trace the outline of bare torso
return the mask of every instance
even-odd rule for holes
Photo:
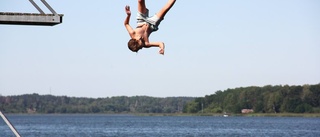
[[[148,38],[152,32],[152,31],[149,26],[149,25],[145,23],[146,24],[138,24],[138,25],[134,31],[135,31],[135,38],[138,39],[141,37],[143,38],[145,42],[149,42],[149,39]]]

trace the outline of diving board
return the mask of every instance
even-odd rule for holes
[[[32,0],[29,0],[30,2],[40,13],[26,13],[6,12],[0,12],[0,24],[19,25],[34,25],[51,26],[56,25],[62,23],[63,14],[57,14],[53,9],[45,0],[41,0],[41,2],[53,13],[51,14],[45,14],[41,8]]]

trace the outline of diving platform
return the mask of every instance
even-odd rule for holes
[[[28,13],[12,13],[0,12],[0,24],[19,25],[36,25],[51,26],[56,25],[62,23],[62,20],[63,14],[56,14],[58,15],[50,14],[46,14]]]
[[[32,0],[29,0],[34,7],[40,12],[38,13],[25,13],[5,12],[0,12],[0,24],[17,25],[29,25],[48,26],[53,26],[62,23],[63,14],[57,14],[53,9],[45,0],[41,0],[41,1],[52,13],[53,14],[48,14],[44,13],[42,9]]]

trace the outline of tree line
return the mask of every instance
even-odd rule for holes
[[[87,98],[60,96],[47,95],[31,94],[24,94],[26,95],[10,96],[0,96],[0,110],[6,113],[46,113],[44,114],[53,113],[117,113],[182,113],[183,108],[187,103],[195,99],[192,97],[174,97],[160,98],[144,96],[137,96],[131,97],[123,96],[103,98]]]
[[[57,96],[49,95],[29,94],[13,96],[0,96],[0,110],[6,113],[87,113],[221,113],[225,112],[230,113],[241,113],[241,109],[251,109],[257,113],[320,113],[320,84],[313,85],[305,85],[299,86],[279,85],[273,86],[269,85],[261,87],[254,86],[248,87],[243,87],[221,91],[217,91],[213,94],[202,97],[170,97],[162,98],[143,96],[136,96],[130,97],[124,96],[101,98],[85,98],[77,97]]]
[[[198,113],[202,112],[207,113],[241,113],[241,109],[253,109],[254,112],[259,113],[320,113],[320,84],[313,85],[294,86],[284,85],[279,85],[273,86],[269,85],[261,87],[254,86],[248,87],[244,87],[232,89],[228,89],[223,91],[218,91],[213,94],[202,97],[197,98],[193,101],[189,102],[184,108],[183,112],[188,113]]]

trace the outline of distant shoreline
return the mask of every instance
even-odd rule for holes
[[[241,116],[245,116],[260,117],[320,117],[320,113],[251,113],[249,114],[238,114]]]
[[[248,114],[228,114],[227,117],[320,117],[320,113],[250,113]],[[139,114],[135,114],[133,115],[142,116],[211,116],[220,117],[224,117],[224,114],[220,113],[183,113],[179,114],[175,113],[171,114],[151,113],[143,113]]]
[[[100,116],[98,115],[104,116],[102,115],[119,116],[207,116],[220,117],[224,117],[224,114],[220,113],[50,113],[52,114],[44,113],[31,113],[33,114],[27,113],[7,113],[6,115],[50,115],[54,116],[65,115],[80,115],[78,116],[85,115],[95,115]],[[298,113],[251,113],[247,114],[228,114],[227,117],[320,117],[320,113],[302,113],[304,114]]]

